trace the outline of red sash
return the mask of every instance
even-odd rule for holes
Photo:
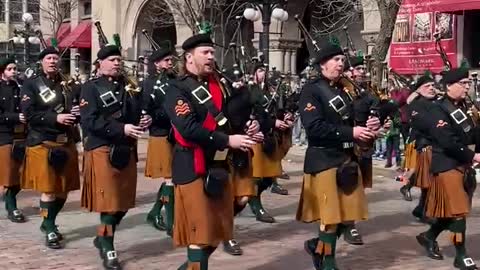
[[[173,125],[174,135],[177,143],[184,147],[189,148],[193,148],[194,154],[194,170],[197,175],[206,175],[206,163],[204,154],[203,150],[200,146],[185,140],[175,127]],[[208,80],[208,85],[209,91],[212,97],[212,101],[217,109],[220,111],[222,110],[223,96],[221,88],[217,80],[211,75]],[[213,116],[208,112],[206,117],[202,125],[202,127],[210,131],[215,131],[217,124]]]

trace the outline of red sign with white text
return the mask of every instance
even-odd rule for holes
[[[444,70],[444,63],[440,55],[436,50],[435,33],[440,33],[441,39],[440,43],[454,69],[457,65],[456,26],[456,19],[454,14],[435,12],[435,4],[436,0],[404,0],[398,14],[390,48],[390,57],[389,66],[396,72],[400,74],[422,74],[426,69],[436,73]]]

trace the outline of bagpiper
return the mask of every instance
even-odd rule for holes
[[[223,88],[215,74],[214,44],[208,34],[198,34],[189,38],[182,44],[184,65],[183,75],[176,79],[170,81],[166,94],[165,109],[172,123],[176,143],[174,149],[172,171],[173,181],[175,185],[175,207],[173,235],[174,246],[187,247],[187,254],[188,260],[178,269],[207,270],[210,256],[221,242],[232,239],[233,223],[233,204],[232,181],[228,174],[227,149],[242,149],[247,152],[254,143],[248,135],[228,135],[228,120],[225,114],[229,93]]]
[[[142,96],[139,88],[131,83],[123,74],[121,66],[122,62],[121,50],[115,45],[107,45],[100,49],[97,55],[99,66],[99,77],[90,81],[83,85],[80,104],[81,123],[84,134],[84,183],[81,196],[81,206],[90,211],[100,213],[100,223],[97,227],[97,235],[93,242],[103,260],[104,269],[122,269],[114,245],[114,238],[116,230],[127,211],[135,206],[137,179],[137,141],[151,122],[151,116],[142,114]]]
[[[434,104],[428,112],[429,119],[428,132],[432,139],[432,158],[430,171],[433,175],[430,187],[427,194],[425,205],[425,216],[437,219],[427,231],[418,235],[416,240],[426,249],[428,257],[438,260],[442,260],[443,256],[440,251],[436,239],[442,231],[447,230],[451,231],[451,239],[456,251],[454,262],[454,267],[464,270],[478,269],[473,259],[468,256],[466,249],[466,220],[471,208],[471,201],[476,185],[475,172],[471,165],[480,162],[480,155],[478,151],[478,142],[476,136],[478,129],[467,111],[471,108],[464,107],[464,102],[470,88],[469,71],[464,67],[448,71],[443,75],[442,82],[446,89],[445,96]]]
[[[410,134],[415,138],[414,143],[415,154],[411,155],[415,157],[415,167],[413,170],[412,181],[411,185],[421,189],[421,195],[418,204],[411,213],[422,222],[428,222],[424,215],[425,202],[428,189],[431,185],[432,177],[430,170],[432,158],[432,150],[431,143],[432,139],[428,130],[430,119],[430,107],[436,102],[437,98],[435,90],[435,81],[429,74],[425,74],[417,80],[414,86],[415,91],[409,98],[407,107],[410,118]]]
[[[21,191],[20,180],[20,168],[24,159],[25,153],[26,118],[20,109],[20,88],[16,80],[17,67],[13,58],[5,58],[0,61],[0,71],[1,75],[0,88],[0,159],[3,163],[0,169],[0,185],[6,189],[5,194],[5,209],[7,210],[8,218],[11,222],[20,223],[25,222],[25,217],[22,212],[17,207],[17,201],[16,196]]]
[[[152,124],[149,129],[149,135],[146,164],[145,167],[145,176],[154,179],[164,179],[157,193],[156,201],[147,216],[147,221],[155,228],[159,230],[166,230],[169,235],[172,233],[174,208],[174,187],[172,181],[172,171],[171,173],[173,148],[171,134],[171,124],[164,107],[165,96],[169,81],[175,78],[175,73],[173,63],[173,51],[169,48],[160,48],[152,53],[149,59],[149,63],[152,69],[151,75],[144,83],[143,89],[144,101],[144,106],[153,119]],[[165,205],[166,223],[163,219],[161,211]]]
[[[281,161],[284,156],[284,151],[279,146],[279,137],[282,131],[289,129],[289,125],[283,120],[285,116],[276,116],[276,93],[271,93],[268,89],[268,84],[266,81],[267,66],[262,62],[258,62],[254,67],[253,72],[253,84],[250,86],[253,91],[261,93],[264,97],[264,107],[266,111],[271,119],[271,125],[265,127],[267,132],[264,135],[264,139],[263,143],[254,145],[253,150],[252,164],[253,170],[252,174],[257,182],[257,195],[250,198],[249,203],[251,210],[256,215],[256,220],[267,223],[274,223],[275,219],[264,209],[261,199],[261,194],[270,187],[278,176],[282,175],[282,170]]]
[[[226,71],[224,77],[229,78],[228,84],[231,88],[231,96],[226,113],[230,123],[231,132],[238,134],[245,134],[251,136],[254,141],[258,143],[262,143],[264,136],[264,132],[268,132],[269,127],[272,123],[268,115],[263,108],[264,97],[261,91],[257,88],[250,88],[251,84],[245,84],[243,77],[243,73],[238,67],[238,65],[234,65],[232,69]],[[237,216],[246,206],[250,198],[256,196],[256,182],[253,178],[252,157],[253,153],[251,151],[231,150],[228,157],[233,183],[234,207],[234,216]],[[242,255],[243,251],[238,243],[234,238],[223,242],[224,251],[232,255]]]
[[[380,120],[375,117],[370,117],[363,126],[354,125],[355,116],[353,106],[344,90],[337,83],[344,70],[345,56],[342,49],[336,45],[329,44],[317,53],[314,63],[320,70],[320,77],[307,84],[302,91],[299,104],[301,119],[306,131],[308,140],[308,146],[305,157],[303,185],[296,218],[303,222],[318,222],[320,230],[318,236],[304,243],[306,252],[312,256],[313,264],[316,269],[329,270],[337,269],[335,258],[337,237],[344,233],[340,224],[367,219],[368,215],[367,203],[362,176],[354,150],[354,142],[366,142],[374,140],[380,127]]]
[[[39,55],[42,69],[38,74],[26,80],[21,91],[21,108],[27,120],[28,128],[26,143],[26,149],[22,180],[22,188],[27,189],[32,189],[41,193],[40,204],[41,215],[44,219],[39,229],[46,234],[46,246],[53,249],[62,248],[61,242],[64,238],[57,228],[56,223],[56,217],[65,204],[69,192],[80,189],[80,182],[78,162],[78,153],[76,145],[80,140],[74,126],[78,122],[79,106],[72,103],[73,99],[71,90],[66,86],[59,73],[60,53],[55,47],[47,47]]]

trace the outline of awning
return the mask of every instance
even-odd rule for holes
[[[61,48],[91,48],[91,20],[85,20],[81,22],[76,26],[76,27],[67,37],[60,41],[59,46]]]
[[[71,31],[71,27],[70,22],[64,22],[66,23],[62,23],[59,28],[56,36],[57,41],[60,42],[66,37],[68,36],[68,35]],[[50,38],[45,42],[50,46],[51,44],[51,39]]]
[[[468,10],[480,10],[480,0],[433,0],[435,1],[431,1],[430,6],[431,7],[433,11],[442,12],[455,12],[455,13]]]
[[[71,27],[70,22],[66,22],[61,24],[57,33],[57,39],[60,41],[66,37],[71,31]]]

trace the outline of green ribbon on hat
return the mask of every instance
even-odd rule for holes
[[[213,27],[211,23],[207,21],[204,21],[200,23],[199,27],[200,29],[199,34],[206,34],[211,35],[213,32]]]

